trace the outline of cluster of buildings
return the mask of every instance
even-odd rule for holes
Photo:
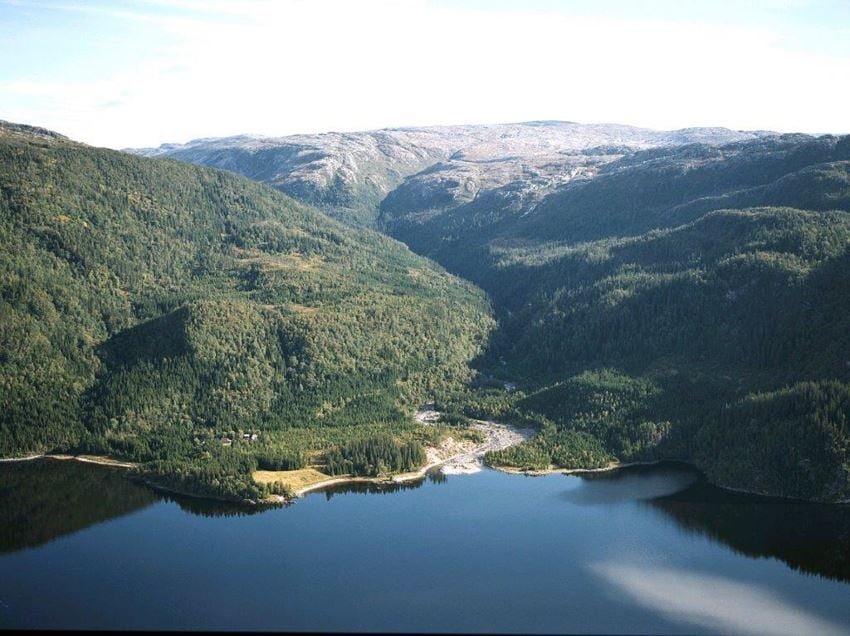
[[[251,432],[247,433],[242,433],[242,441],[245,442],[252,443],[257,441],[259,437],[258,433]],[[234,439],[237,439],[236,433],[231,431],[228,436],[223,437],[221,440],[222,446],[232,446]]]

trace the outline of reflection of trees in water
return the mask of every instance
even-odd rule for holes
[[[701,479],[677,493],[641,501],[637,504],[654,510],[675,521],[682,530],[709,537],[746,556],[778,558],[794,569],[850,583],[850,505],[831,505],[784,500],[732,492],[715,487]],[[123,470],[68,461],[36,460],[0,465],[0,554],[41,545],[59,537],[144,508],[159,500],[174,501],[185,512],[206,517],[245,516],[264,512],[270,507],[243,505],[158,493],[127,478]],[[692,468],[663,465],[638,467],[617,471],[582,475],[582,480],[593,483],[609,482],[612,488],[641,476],[657,478],[673,472],[693,472]],[[398,483],[354,483],[336,486],[323,491],[327,499],[341,493],[388,494],[422,487],[426,481],[422,480]],[[444,483],[448,478],[436,469],[426,476],[434,484]]]
[[[157,501],[175,502],[184,512],[205,517],[233,517],[254,515],[291,504],[250,505],[197,498],[155,490],[128,477],[125,470],[71,461],[46,459],[0,464],[0,554],[45,544],[54,539],[143,508]],[[383,494],[421,487],[425,481],[425,477],[414,482],[379,484],[352,484],[339,486],[325,492],[327,499],[343,492],[357,492]],[[447,478],[435,470],[426,476],[433,483],[443,483]]]
[[[239,516],[246,516],[261,513],[271,509],[291,506],[292,502],[259,506],[195,498],[164,492],[158,496],[163,499],[177,503],[183,511],[206,517]],[[428,473],[420,479],[407,482],[383,482],[379,483],[361,482],[355,482],[331,486],[315,492],[323,494],[329,500],[336,495],[348,493],[377,494],[387,494],[419,488],[424,484],[426,479],[433,483],[444,483],[448,478],[440,472],[435,470]]]
[[[199,516],[212,518],[217,517],[233,517],[248,516],[262,513],[269,510],[288,506],[290,503],[256,505],[252,504],[245,504],[193,497],[164,492],[158,492],[159,499],[176,503],[182,511]]]
[[[639,500],[649,500],[681,491],[701,478],[701,473],[688,465],[665,463],[656,465],[642,465],[625,467],[618,470],[578,474],[581,481],[580,487],[566,491],[561,495],[564,500],[580,505],[592,505],[620,503]]]
[[[702,480],[680,492],[648,501],[641,504],[662,512],[676,521],[683,530],[706,536],[729,546],[737,552],[752,557],[770,557],[777,558],[796,570],[850,583],[850,505],[820,504],[771,498],[728,491],[713,486]]]
[[[635,464],[609,470],[601,470],[594,472],[585,472],[575,473],[582,481],[595,482],[610,482],[614,483],[637,477],[649,477],[691,475],[700,475],[699,471],[689,464],[671,461],[665,461],[642,464]]]
[[[427,475],[428,480],[432,483],[437,484],[445,483],[449,478],[443,473],[441,469],[437,468],[428,472]]]
[[[683,531],[709,537],[746,556],[776,558],[796,570],[850,583],[850,505],[822,504],[766,497],[722,489],[709,484],[696,469],[686,464],[666,462],[661,464],[630,467],[615,471],[580,474],[581,479],[589,486],[567,494],[571,501],[598,503],[633,500],[643,507],[657,511],[674,520]],[[665,482],[682,485],[672,494],[661,494],[656,489]]]
[[[125,470],[65,460],[46,459],[0,464],[0,553],[11,552],[48,543],[54,539],[102,522],[128,514],[162,500],[174,502],[185,512],[206,517],[243,516],[257,514],[278,506],[257,506],[207,500],[170,494],[155,490],[128,477]]]
[[[9,552],[44,544],[58,537],[72,533],[95,524],[139,510],[153,503],[158,498],[151,490],[127,479],[123,469],[89,465],[78,462],[46,459],[1,464],[0,472],[0,553]]]
[[[349,493],[368,494],[390,494],[405,490],[412,490],[422,487],[426,481],[436,484],[440,484],[446,482],[448,478],[438,470],[431,470],[424,477],[412,481],[398,482],[353,482],[345,484],[334,485],[320,491],[329,501],[336,495]]]

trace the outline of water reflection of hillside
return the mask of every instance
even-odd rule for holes
[[[171,501],[177,504],[182,511],[195,515],[209,518],[220,517],[237,517],[248,516],[262,513],[273,509],[287,506],[291,504],[266,504],[260,505],[246,504],[171,494],[167,492],[158,492],[158,498],[165,501]]]
[[[701,480],[679,492],[642,503],[673,519],[684,531],[702,534],[729,546],[734,550],[749,557],[771,557],[781,560],[793,569],[846,582],[850,581],[850,505],[828,505],[768,498],[723,490]]]
[[[127,479],[123,470],[83,464],[78,462],[53,460],[35,460],[26,462],[2,464],[0,470],[0,554],[41,545],[61,536],[69,534],[101,522],[139,510],[153,503],[158,498],[151,490]]]
[[[592,472],[579,474],[581,481],[579,487],[562,493],[562,499],[577,505],[601,505],[622,503],[630,501],[649,500],[682,491],[701,478],[700,472],[685,464],[664,463],[649,465],[637,465],[611,471]]]
[[[260,514],[278,506],[254,506],[183,496],[156,490],[128,478],[124,470],[76,462],[46,459],[0,464],[0,554],[38,546],[96,524],[137,511],[157,501],[169,501],[178,505],[184,512],[205,517],[233,517]],[[424,478],[415,482],[378,484],[360,483],[337,486],[322,492],[329,499],[344,492],[354,492],[386,494],[420,487],[425,482]],[[432,473],[427,478],[436,483],[446,480],[440,473]]]
[[[663,463],[658,465],[635,466],[608,472],[581,474],[581,486],[562,494],[563,499],[577,505],[608,505],[632,501],[674,520],[682,531],[703,535],[728,546],[739,553],[751,557],[775,558],[800,571],[846,582],[850,581],[850,505],[831,505],[759,496],[725,490],[709,484],[697,470],[685,464]]]
[[[399,482],[353,482],[331,486],[316,492],[325,495],[326,499],[330,500],[336,495],[349,493],[366,494],[390,494],[405,490],[413,490],[421,487],[425,484],[426,479],[432,483],[439,484],[447,481],[447,477],[438,470],[430,470],[425,477],[411,481]]]

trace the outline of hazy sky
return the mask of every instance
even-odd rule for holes
[[[123,2],[64,0],[0,0],[0,119],[45,126],[85,142],[119,148],[242,133],[274,135],[412,125],[510,122],[541,119],[624,123],[666,129],[704,125],[811,132],[850,132],[850,0],[571,1],[267,0],[138,0]]]

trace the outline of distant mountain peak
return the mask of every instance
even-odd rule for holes
[[[759,138],[763,134],[719,128],[689,128],[676,131],[661,131],[620,124],[604,123],[584,124],[572,121],[535,120],[516,123],[386,128],[359,132],[330,132],[277,137],[249,135],[197,139],[183,144],[163,144],[157,148],[127,149],[131,153],[152,157],[168,157],[232,171],[268,184],[306,202],[314,204],[332,216],[357,225],[373,226],[378,220],[380,202],[412,175],[434,173],[439,166],[438,184],[458,182],[458,190],[450,195],[462,199],[473,197],[480,187],[492,187],[532,173],[539,182],[534,189],[539,192],[594,170],[594,166],[635,151],[697,143],[716,145]]]

